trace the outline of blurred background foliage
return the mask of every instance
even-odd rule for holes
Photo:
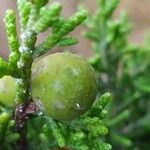
[[[107,91],[111,92],[113,96],[113,100],[108,110],[110,117],[106,119],[106,123],[110,130],[107,140],[111,143],[113,148],[116,149],[126,150],[127,149],[148,150],[150,146],[150,105],[150,77],[149,79],[150,71],[150,50],[149,39],[148,37],[144,44],[139,46],[131,42],[128,38],[130,32],[132,28],[127,16],[125,12],[121,12],[119,18],[115,19],[112,19],[113,13],[121,0],[114,0],[110,1],[106,0],[97,0],[98,8],[93,15],[89,14],[89,16],[86,22],[87,30],[84,34],[92,43],[92,49],[95,55],[89,59],[89,63],[90,62],[97,72],[99,79],[99,90],[100,94]]]

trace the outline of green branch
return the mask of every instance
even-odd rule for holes
[[[32,55],[34,50],[34,46],[36,41],[36,34],[32,31],[31,27],[32,27],[35,21],[36,11],[34,6],[33,4],[32,8],[28,21],[26,25],[26,29],[21,34],[21,45],[19,49],[19,51],[21,54],[20,58],[17,64],[19,69],[21,73],[21,78],[17,79],[17,87],[16,100],[15,100],[17,104],[20,104],[29,101],[30,97],[30,87],[31,71],[31,67],[33,62]]]
[[[67,20],[63,22],[59,30],[55,33],[53,33],[46,39],[44,41],[41,45],[37,46],[33,55],[33,58],[39,57],[40,56],[47,52],[48,50],[53,48],[61,39],[75,28],[80,24],[86,19],[86,11],[80,11],[82,12],[78,12]]]
[[[10,50],[9,60],[7,64],[7,66],[8,74],[14,77],[19,75],[18,74],[19,70],[18,71],[17,63],[19,59],[20,55],[19,50],[19,41],[17,37],[16,21],[16,17],[14,12],[12,11],[14,10],[7,10],[4,20],[7,36],[9,48]]]
[[[29,17],[32,5],[31,2],[30,2],[26,0],[17,0],[18,11],[19,13],[20,20],[21,30],[25,30]]]
[[[51,4],[49,8],[43,7],[40,12],[40,17],[37,21],[33,27],[33,31],[35,31],[37,33],[44,32],[47,28],[52,26],[53,23],[57,20],[58,20],[59,14],[60,16],[61,7],[59,3],[56,2],[52,4],[52,6]]]

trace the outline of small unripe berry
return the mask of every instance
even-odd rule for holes
[[[16,92],[16,88],[15,79],[10,76],[4,76],[4,77],[0,79],[0,103],[1,103],[9,107],[12,107],[14,105],[14,101]]]
[[[87,111],[90,108],[94,101],[96,97],[97,86],[96,85],[96,79],[94,70],[87,61],[77,55],[68,53],[58,53],[44,57],[35,64],[32,71],[32,83],[31,87],[32,91],[32,95],[34,100],[39,99],[42,103],[44,107],[45,111],[46,114],[55,119],[60,120],[67,120],[75,118],[81,115]]]

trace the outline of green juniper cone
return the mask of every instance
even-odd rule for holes
[[[61,6],[57,1],[47,6],[48,0],[17,0],[17,4],[19,13],[21,30],[20,28],[20,40],[18,40],[16,25],[16,19],[14,11],[10,10],[7,11],[4,19],[10,53],[8,60],[7,62],[0,57],[0,138],[0,148],[3,149],[13,150],[14,148],[17,150],[38,150],[67,148],[73,150],[111,150],[111,145],[104,142],[100,137],[107,134],[108,130],[103,123],[103,119],[107,116],[106,106],[111,100],[111,96],[108,92],[103,95],[92,104],[95,99],[96,93],[96,84],[95,73],[89,64],[84,60],[75,55],[69,54],[61,54],[68,58],[66,59],[62,58],[58,54],[50,56],[46,56],[42,61],[44,65],[45,61],[44,59],[48,59],[47,64],[50,65],[54,63],[47,58],[58,57],[57,59],[52,59],[56,64],[62,63],[62,69],[58,70],[60,74],[56,74],[58,67],[52,67],[46,76],[46,71],[40,72],[42,77],[42,75],[47,77],[39,81],[40,74],[35,73],[32,78],[32,66],[34,59],[44,54],[52,48],[71,45],[78,43],[78,39],[66,35],[73,30],[86,19],[87,13],[85,10],[81,10],[70,17],[66,18],[60,15],[61,11]],[[34,100],[36,95],[43,92],[43,89],[37,93],[39,87],[39,91],[43,84],[47,84],[55,79],[61,79],[64,85],[63,94],[59,96],[57,92],[59,82],[55,82],[53,87],[49,90],[47,87],[45,95],[37,95],[43,103],[47,116],[41,115],[42,113],[36,112],[35,104],[32,100],[32,93]],[[36,41],[38,34],[45,31],[50,28],[50,33],[39,45]],[[73,117],[77,117],[76,119],[69,121],[57,121],[59,120],[75,118]],[[80,71],[79,76],[77,76],[77,70],[73,70],[78,66]],[[64,106],[69,109],[65,111],[58,111]],[[62,98],[64,104],[54,98]],[[54,102],[48,97],[52,95]],[[40,69],[44,69],[46,66],[44,66]],[[69,68],[65,70],[65,66]],[[71,100],[71,104],[67,102]],[[59,63],[55,60],[60,60]],[[37,84],[35,80],[38,80]],[[57,120],[51,118],[53,118],[59,119]],[[87,112],[83,114],[86,110]]]
[[[83,59],[76,55],[67,53],[57,53],[55,54],[46,56],[37,62],[36,63],[33,68],[32,72],[32,83],[31,85],[33,100],[37,98],[38,99],[43,103],[45,110],[50,117],[60,120],[66,120],[74,118],[86,112],[90,107],[94,101],[96,97],[97,89],[96,77],[95,73],[93,69],[87,61]]]

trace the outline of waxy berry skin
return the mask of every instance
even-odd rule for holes
[[[33,100],[40,100],[43,105],[45,113],[49,116],[55,119],[60,120],[69,120],[78,117],[86,112],[90,108],[94,101],[96,97],[97,89],[97,81],[94,70],[86,60],[82,58],[77,55],[69,53],[57,53],[50,55],[46,56],[41,59],[33,65],[32,74],[32,79],[31,88],[32,96]]]

